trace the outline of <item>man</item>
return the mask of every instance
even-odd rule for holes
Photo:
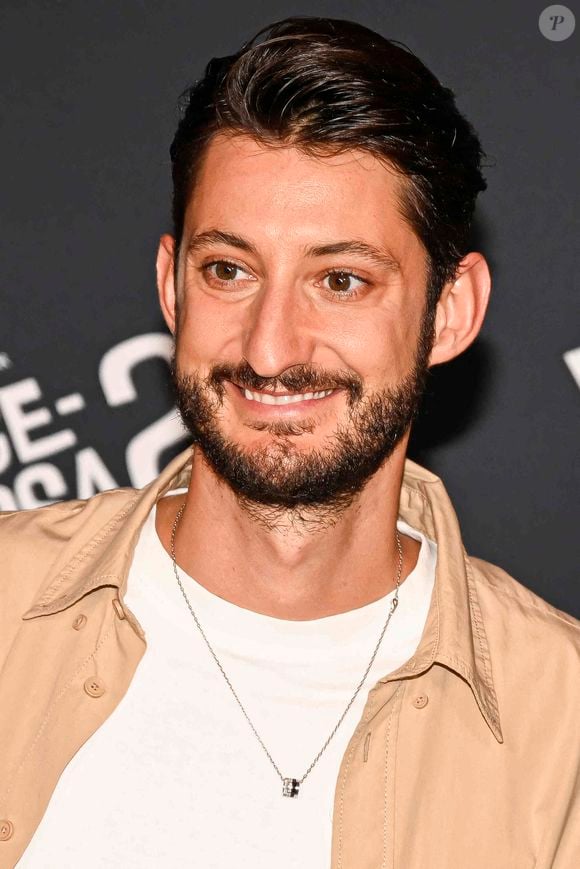
[[[452,507],[439,479],[404,456],[428,368],[457,356],[476,339],[491,290],[486,259],[466,246],[475,197],[484,188],[478,139],[447,91],[410,52],[355,23],[330,19],[293,17],[260,32],[234,56],[212,60],[203,79],[190,90],[173,146],[174,234],[160,239],[157,268],[161,308],[176,343],[173,373],[178,405],[195,443],[144,490],[119,489],[78,501],[2,516],[0,535],[4,554],[0,644],[0,867],[48,867],[297,867],[441,869],[572,869],[580,858],[578,622],[537,597],[498,568],[466,555]]]

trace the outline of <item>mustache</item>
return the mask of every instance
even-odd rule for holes
[[[343,389],[347,392],[351,403],[360,400],[364,392],[362,380],[356,373],[341,370],[328,372],[307,364],[298,364],[274,377],[263,377],[257,374],[247,361],[243,361],[237,365],[222,363],[213,366],[209,375],[206,379],[206,383],[222,396],[224,391],[223,385],[224,381],[230,381],[243,388],[251,390],[284,390],[297,393],[318,392],[333,389]]]

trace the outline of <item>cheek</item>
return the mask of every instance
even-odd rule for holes
[[[180,366],[184,368],[192,367],[207,368],[219,361],[239,362],[240,358],[239,342],[236,338],[239,332],[234,311],[230,317],[222,305],[212,304],[213,300],[201,297],[197,299],[195,304],[186,299],[180,312],[177,339],[176,355]]]
[[[351,317],[342,330],[340,354],[344,363],[361,375],[370,387],[398,382],[409,373],[414,363],[419,331],[418,318],[377,310],[368,318]]]

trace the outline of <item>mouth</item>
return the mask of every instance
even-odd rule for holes
[[[244,408],[264,413],[284,413],[285,415],[305,410],[311,410],[324,404],[335,394],[341,391],[340,389],[330,389],[313,392],[298,393],[286,391],[271,391],[249,390],[230,381],[227,385],[232,388],[238,398],[241,397]]]

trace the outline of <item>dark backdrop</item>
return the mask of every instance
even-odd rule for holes
[[[462,0],[381,0],[295,3],[284,0],[234,2],[91,2],[79,0],[4,0],[0,5],[1,154],[2,168],[1,229],[2,276],[0,334],[0,509],[27,508],[54,500],[85,496],[115,485],[143,485],[185,444],[167,389],[168,336],[157,308],[153,263],[159,234],[169,228],[170,170],[168,148],[177,120],[177,95],[198,76],[211,56],[231,53],[260,27],[293,13],[352,18],[410,46],[457,96],[459,105],[478,130],[492,166],[486,172],[489,190],[481,197],[473,244],[487,255],[495,277],[492,303],[481,338],[462,358],[435,371],[410,455],[442,476],[459,513],[468,550],[497,563],[555,605],[580,616],[578,581],[580,356],[578,321],[578,94],[580,26],[566,41],[549,41],[539,32],[538,16],[546,4],[520,0],[485,3]]]

